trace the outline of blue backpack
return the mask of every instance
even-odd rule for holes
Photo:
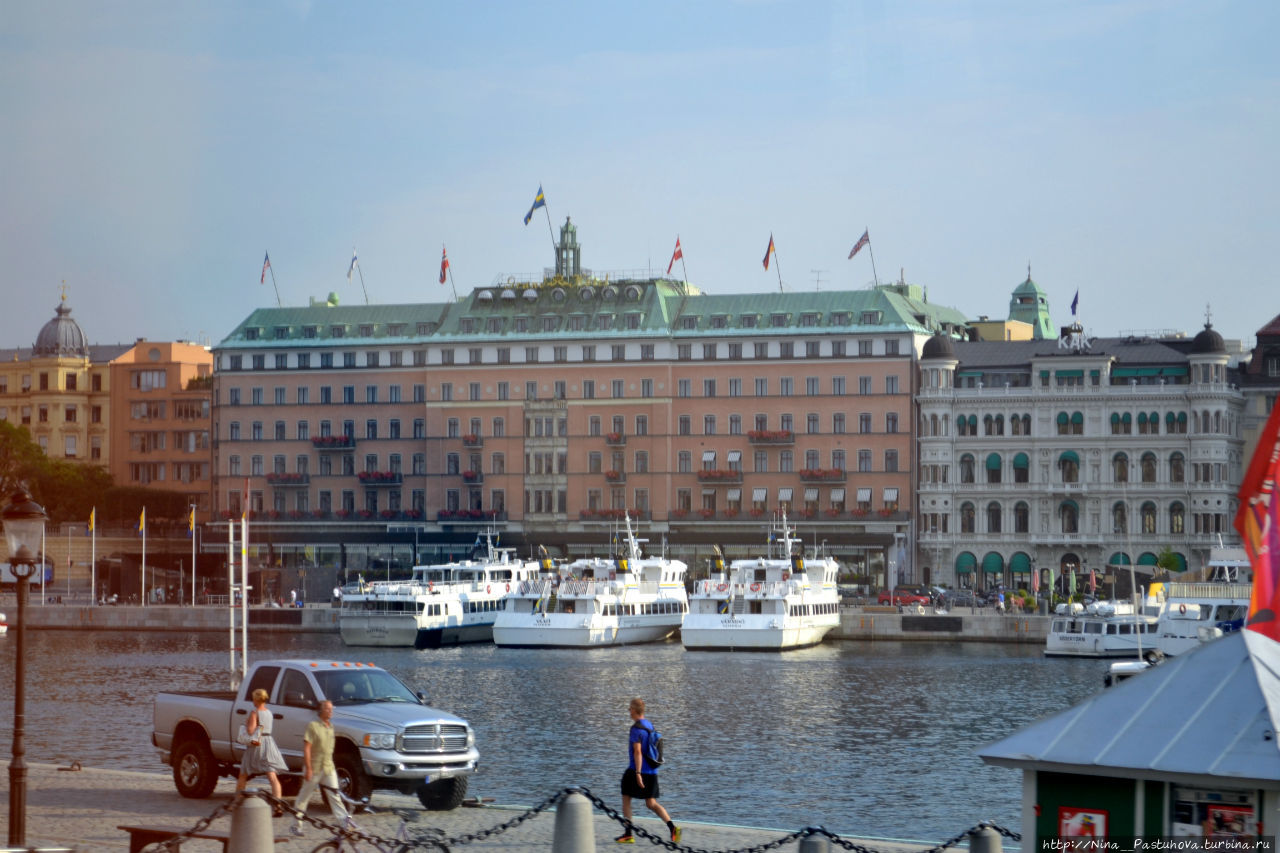
[[[655,767],[661,766],[664,762],[664,742],[661,733],[656,730],[651,721],[646,719],[647,727],[639,721],[633,724],[633,728],[639,728],[648,732],[644,760],[651,765]]]

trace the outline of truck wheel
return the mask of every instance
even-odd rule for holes
[[[304,781],[302,775],[286,774],[277,774],[281,784],[282,794],[286,797],[296,797],[300,790]]]
[[[468,783],[466,776],[442,779],[418,788],[417,793],[419,799],[423,806],[429,810],[443,811],[457,809],[464,800],[467,791]]]
[[[334,757],[334,761],[339,790],[348,797],[357,801],[365,800],[370,797],[372,789],[370,782],[364,774],[361,762],[357,754],[349,748],[337,752]]]
[[[207,744],[199,740],[188,740],[179,744],[172,757],[172,774],[175,786],[179,794],[184,797],[200,799],[207,798],[215,789],[218,777],[216,764]]]

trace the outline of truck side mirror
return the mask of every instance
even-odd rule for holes
[[[426,693],[422,691],[419,691],[415,694],[421,704],[425,705],[429,705],[429,701]]]

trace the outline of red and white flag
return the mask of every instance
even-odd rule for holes
[[[682,260],[683,256],[679,237],[677,237],[674,251],[668,267],[667,273],[669,276],[676,260]]]
[[[269,252],[264,252],[264,263],[262,269],[260,280],[260,284],[265,284],[265,275],[270,267]]]
[[[860,250],[860,249],[869,244],[869,231],[864,229],[864,234],[859,238],[848,255],[848,259],[852,259]]]
[[[446,273],[450,266],[450,265],[447,255],[447,250],[442,246],[442,258],[439,276],[439,283],[443,285],[446,283]]]

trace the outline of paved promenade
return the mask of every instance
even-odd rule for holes
[[[80,851],[128,851],[128,835],[115,827],[125,824],[156,824],[190,827],[228,801],[233,794],[234,780],[221,780],[213,797],[205,800],[185,800],[177,794],[168,775],[95,769],[64,771],[51,765],[35,764],[28,767],[27,843],[32,846],[67,847]],[[683,847],[713,851],[749,848],[769,843],[800,827],[778,830],[684,823]],[[546,811],[510,830],[481,841],[450,845],[456,853],[471,851],[551,851],[555,815]],[[527,810],[522,807],[495,805],[478,808],[463,808],[450,812],[422,812],[418,826],[434,826],[455,838],[503,824]],[[612,842],[621,829],[598,810],[594,818],[596,850],[654,849],[640,838],[636,847],[622,847]],[[366,832],[391,838],[400,820],[393,814],[361,815],[357,819]],[[308,837],[279,844],[275,849],[287,853],[305,853],[325,839],[317,828],[307,827]],[[862,839],[846,839],[886,853],[912,853],[930,846]],[[375,807],[417,807],[417,799],[379,793],[373,799]],[[219,841],[193,840],[184,843],[182,849],[194,853],[221,850]],[[648,818],[637,821],[640,826],[665,836],[663,824]],[[309,816],[327,821],[328,810],[313,803]],[[211,828],[230,829],[230,817],[221,816]],[[286,831],[290,817],[274,820],[276,831]],[[530,797],[530,803],[540,801],[556,792],[552,789]],[[1,802],[8,832],[7,789]],[[800,849],[797,841],[775,849],[792,851]],[[610,791],[597,793],[610,802]],[[646,811],[641,803],[636,817]],[[475,788],[483,792],[482,780]]]

